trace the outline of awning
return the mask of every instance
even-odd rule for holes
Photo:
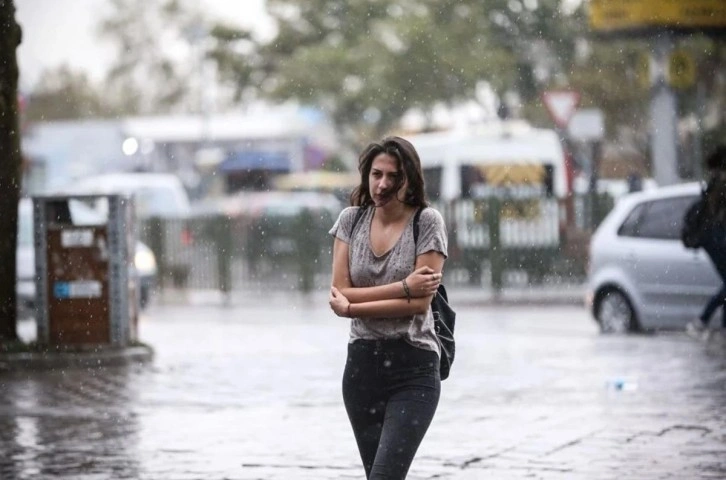
[[[240,151],[236,152],[231,152],[224,161],[219,164],[219,172],[227,173],[255,170],[290,171],[290,161],[287,154],[278,152],[256,151]]]
[[[356,172],[332,172],[316,171],[292,173],[276,176],[274,180],[274,184],[277,189],[284,190],[322,190],[351,189],[358,185],[361,176]]]

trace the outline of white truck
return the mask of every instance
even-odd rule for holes
[[[455,256],[459,254],[462,262],[470,266],[489,254],[491,238],[490,231],[490,209],[493,197],[500,206],[497,243],[508,253],[508,263],[515,262],[522,264],[536,263],[534,270],[549,268],[541,257],[559,249],[565,220],[564,201],[570,192],[572,179],[569,161],[555,130],[535,128],[523,122],[510,121],[490,125],[474,126],[459,130],[421,134],[405,137],[411,141],[419,153],[427,184],[427,194],[445,216]],[[470,274],[478,275],[476,264]],[[544,273],[538,270],[535,275]]]

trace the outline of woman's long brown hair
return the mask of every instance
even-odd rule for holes
[[[423,173],[419,156],[413,145],[409,141],[397,136],[385,137],[381,142],[371,143],[364,149],[359,158],[360,183],[352,192],[350,198],[351,205],[356,206],[366,207],[372,204],[370,193],[369,177],[373,162],[378,155],[385,153],[396,159],[399,167],[403,171],[398,184],[393,187],[397,193],[403,183],[408,179],[408,187],[401,202],[417,207],[424,207],[429,206],[426,197]]]

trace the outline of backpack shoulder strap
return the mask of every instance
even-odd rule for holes
[[[351,228],[351,237],[356,227],[356,226],[362,217],[365,212],[367,208],[362,206],[359,206],[358,210],[355,215]]]
[[[421,213],[426,207],[420,207],[416,212],[414,216],[413,223],[413,232],[414,244],[416,244],[418,240],[419,232],[419,221]],[[367,208],[365,207],[359,207],[359,208],[355,215],[351,229],[351,235],[360,220],[365,212]]]

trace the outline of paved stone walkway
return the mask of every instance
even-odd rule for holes
[[[0,479],[174,479],[281,479],[363,479],[362,469],[341,400],[340,380],[345,354],[347,321],[332,316],[318,296],[308,301],[268,295],[268,307],[153,306],[141,321],[141,337],[157,349],[152,365],[120,368],[0,373]],[[458,352],[451,378],[445,381],[439,411],[410,472],[409,479],[495,480],[522,479],[726,479],[726,350],[722,344],[699,344],[678,333],[626,337],[600,335],[584,309],[570,306],[485,308],[468,305],[459,309],[457,328]],[[32,325],[22,325],[26,335],[32,335]]]

